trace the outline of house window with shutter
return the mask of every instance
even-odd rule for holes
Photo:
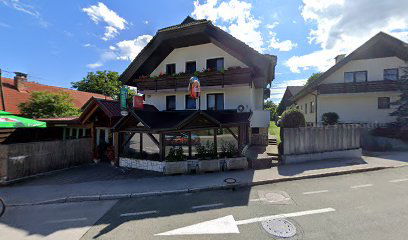
[[[206,68],[209,69],[218,71],[222,71],[224,68],[224,58],[216,58],[212,59],[208,59],[207,61],[207,65]]]
[[[188,61],[190,62],[186,62],[186,67],[185,72],[189,74],[193,74],[196,70],[196,62],[194,61]]]
[[[173,96],[166,96],[166,110],[168,111],[175,110],[176,108],[176,96],[172,95]]]
[[[395,69],[384,69],[384,80],[397,81],[399,78],[399,72],[398,68],[393,68]]]
[[[176,64],[167,64],[166,67],[166,73],[167,75],[171,75],[176,73]]]
[[[218,93],[216,94],[207,94],[207,110],[223,110],[224,108],[224,94],[222,93]]]

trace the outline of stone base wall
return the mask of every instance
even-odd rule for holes
[[[123,157],[119,158],[119,166],[124,167],[139,169],[144,170],[159,172],[164,172],[165,162],[152,161],[148,160],[144,160],[128,158],[121,158]]]
[[[268,128],[259,128],[259,134],[252,134],[252,129],[250,128],[249,127],[250,144],[253,145],[268,145]]]

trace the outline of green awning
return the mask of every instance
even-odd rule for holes
[[[43,122],[27,118],[25,118],[13,115],[11,113],[3,111],[0,111],[0,128],[46,128],[46,122]]]

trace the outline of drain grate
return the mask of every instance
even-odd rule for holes
[[[289,221],[285,219],[271,219],[262,222],[262,226],[266,232],[276,237],[285,238],[290,238],[296,235],[296,226],[292,223]]]

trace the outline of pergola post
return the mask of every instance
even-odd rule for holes
[[[119,163],[119,132],[115,131],[114,133],[113,131],[113,138],[114,154],[114,161],[115,165],[118,165]]]
[[[165,137],[163,133],[160,133],[159,136],[159,148],[160,160],[163,161],[165,160],[165,139],[164,139]]]
[[[140,147],[140,153],[144,152],[143,151],[143,133],[139,133],[139,141],[140,145],[139,143]]]

